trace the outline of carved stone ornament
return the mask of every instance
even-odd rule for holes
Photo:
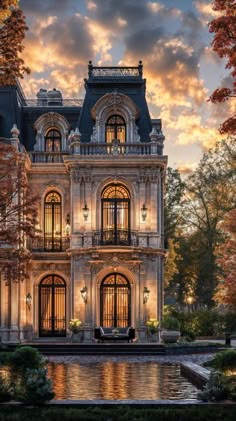
[[[123,256],[118,256],[114,253],[113,255],[109,254],[102,254],[98,259],[94,259],[87,262],[91,265],[91,268],[93,273],[97,273],[103,269],[107,267],[112,267],[114,271],[117,267],[122,266],[126,268],[132,272],[135,273],[139,271],[140,263],[141,263],[140,259],[130,259],[130,254]]]
[[[106,105],[110,107],[111,106],[112,106],[114,110],[120,105],[123,103],[123,99],[121,95],[118,94],[117,90],[116,90],[112,92],[110,98],[106,101]]]
[[[156,167],[142,167],[139,172],[139,173],[137,177],[137,182],[140,183],[149,183],[147,182],[154,183],[158,183],[160,178],[160,168]]]
[[[91,137],[90,136],[90,141],[93,143],[97,143],[97,132],[96,125],[93,126],[93,131]]]
[[[33,266],[32,275],[35,278],[39,276],[44,272],[48,271],[53,272],[60,272],[63,277],[63,274],[69,277],[71,276],[70,262],[60,263],[52,263],[48,262],[50,263],[42,263],[34,267]]]

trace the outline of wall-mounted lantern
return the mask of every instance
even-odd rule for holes
[[[83,210],[83,216],[85,221],[87,221],[88,216],[89,212],[89,209],[86,202],[85,204],[82,210]]]
[[[142,221],[145,222],[147,217],[147,208],[145,204],[144,203],[141,209],[141,211]]]
[[[146,304],[148,302],[150,294],[150,290],[146,287],[144,287],[143,294],[143,303]]]
[[[84,286],[80,291],[82,299],[85,304],[87,303],[88,294],[88,290],[86,286]]]
[[[65,231],[66,237],[69,237],[71,233],[70,217],[70,216],[68,213],[66,219]]]
[[[32,297],[29,291],[26,296],[26,304],[29,311],[31,309],[32,301]]]

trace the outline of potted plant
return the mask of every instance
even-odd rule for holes
[[[180,324],[179,320],[174,317],[170,316],[165,316],[161,322],[161,339],[166,343],[173,343],[177,342],[180,337]]]
[[[69,323],[69,330],[72,332],[71,339],[72,342],[82,342],[83,340],[83,331],[81,328],[81,326],[82,322],[78,319],[71,319]]]
[[[147,326],[147,330],[148,336],[151,340],[153,342],[157,342],[158,340],[158,330],[159,322],[158,320],[154,318],[150,318],[147,322],[146,324]]]

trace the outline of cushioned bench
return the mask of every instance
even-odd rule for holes
[[[127,340],[127,342],[132,342],[135,337],[135,329],[131,327],[126,328],[104,328],[100,326],[100,327],[95,328],[94,334],[94,338],[100,342],[108,341],[112,341],[116,342],[118,340]],[[115,329],[119,332],[115,333],[111,332]]]

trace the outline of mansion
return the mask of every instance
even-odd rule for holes
[[[95,326],[119,328],[133,326],[140,341],[146,341],[146,321],[150,318],[161,319],[163,306],[164,228],[163,196],[167,157],[163,155],[164,138],[160,119],[151,119],[145,97],[146,81],[143,77],[142,61],[135,67],[96,67],[89,61],[88,77],[85,81],[85,100],[64,99],[60,91],[40,89],[35,100],[26,98],[19,84],[0,88],[0,141],[7,140],[16,147],[18,153],[25,155],[25,169],[29,183],[40,198],[38,202],[38,233],[36,237],[25,241],[25,246],[32,254],[30,276],[22,282],[7,283],[2,275],[0,287],[0,338],[3,343],[15,343],[42,337],[70,337],[69,324],[70,319],[79,319],[82,323],[85,342],[93,339]]]

